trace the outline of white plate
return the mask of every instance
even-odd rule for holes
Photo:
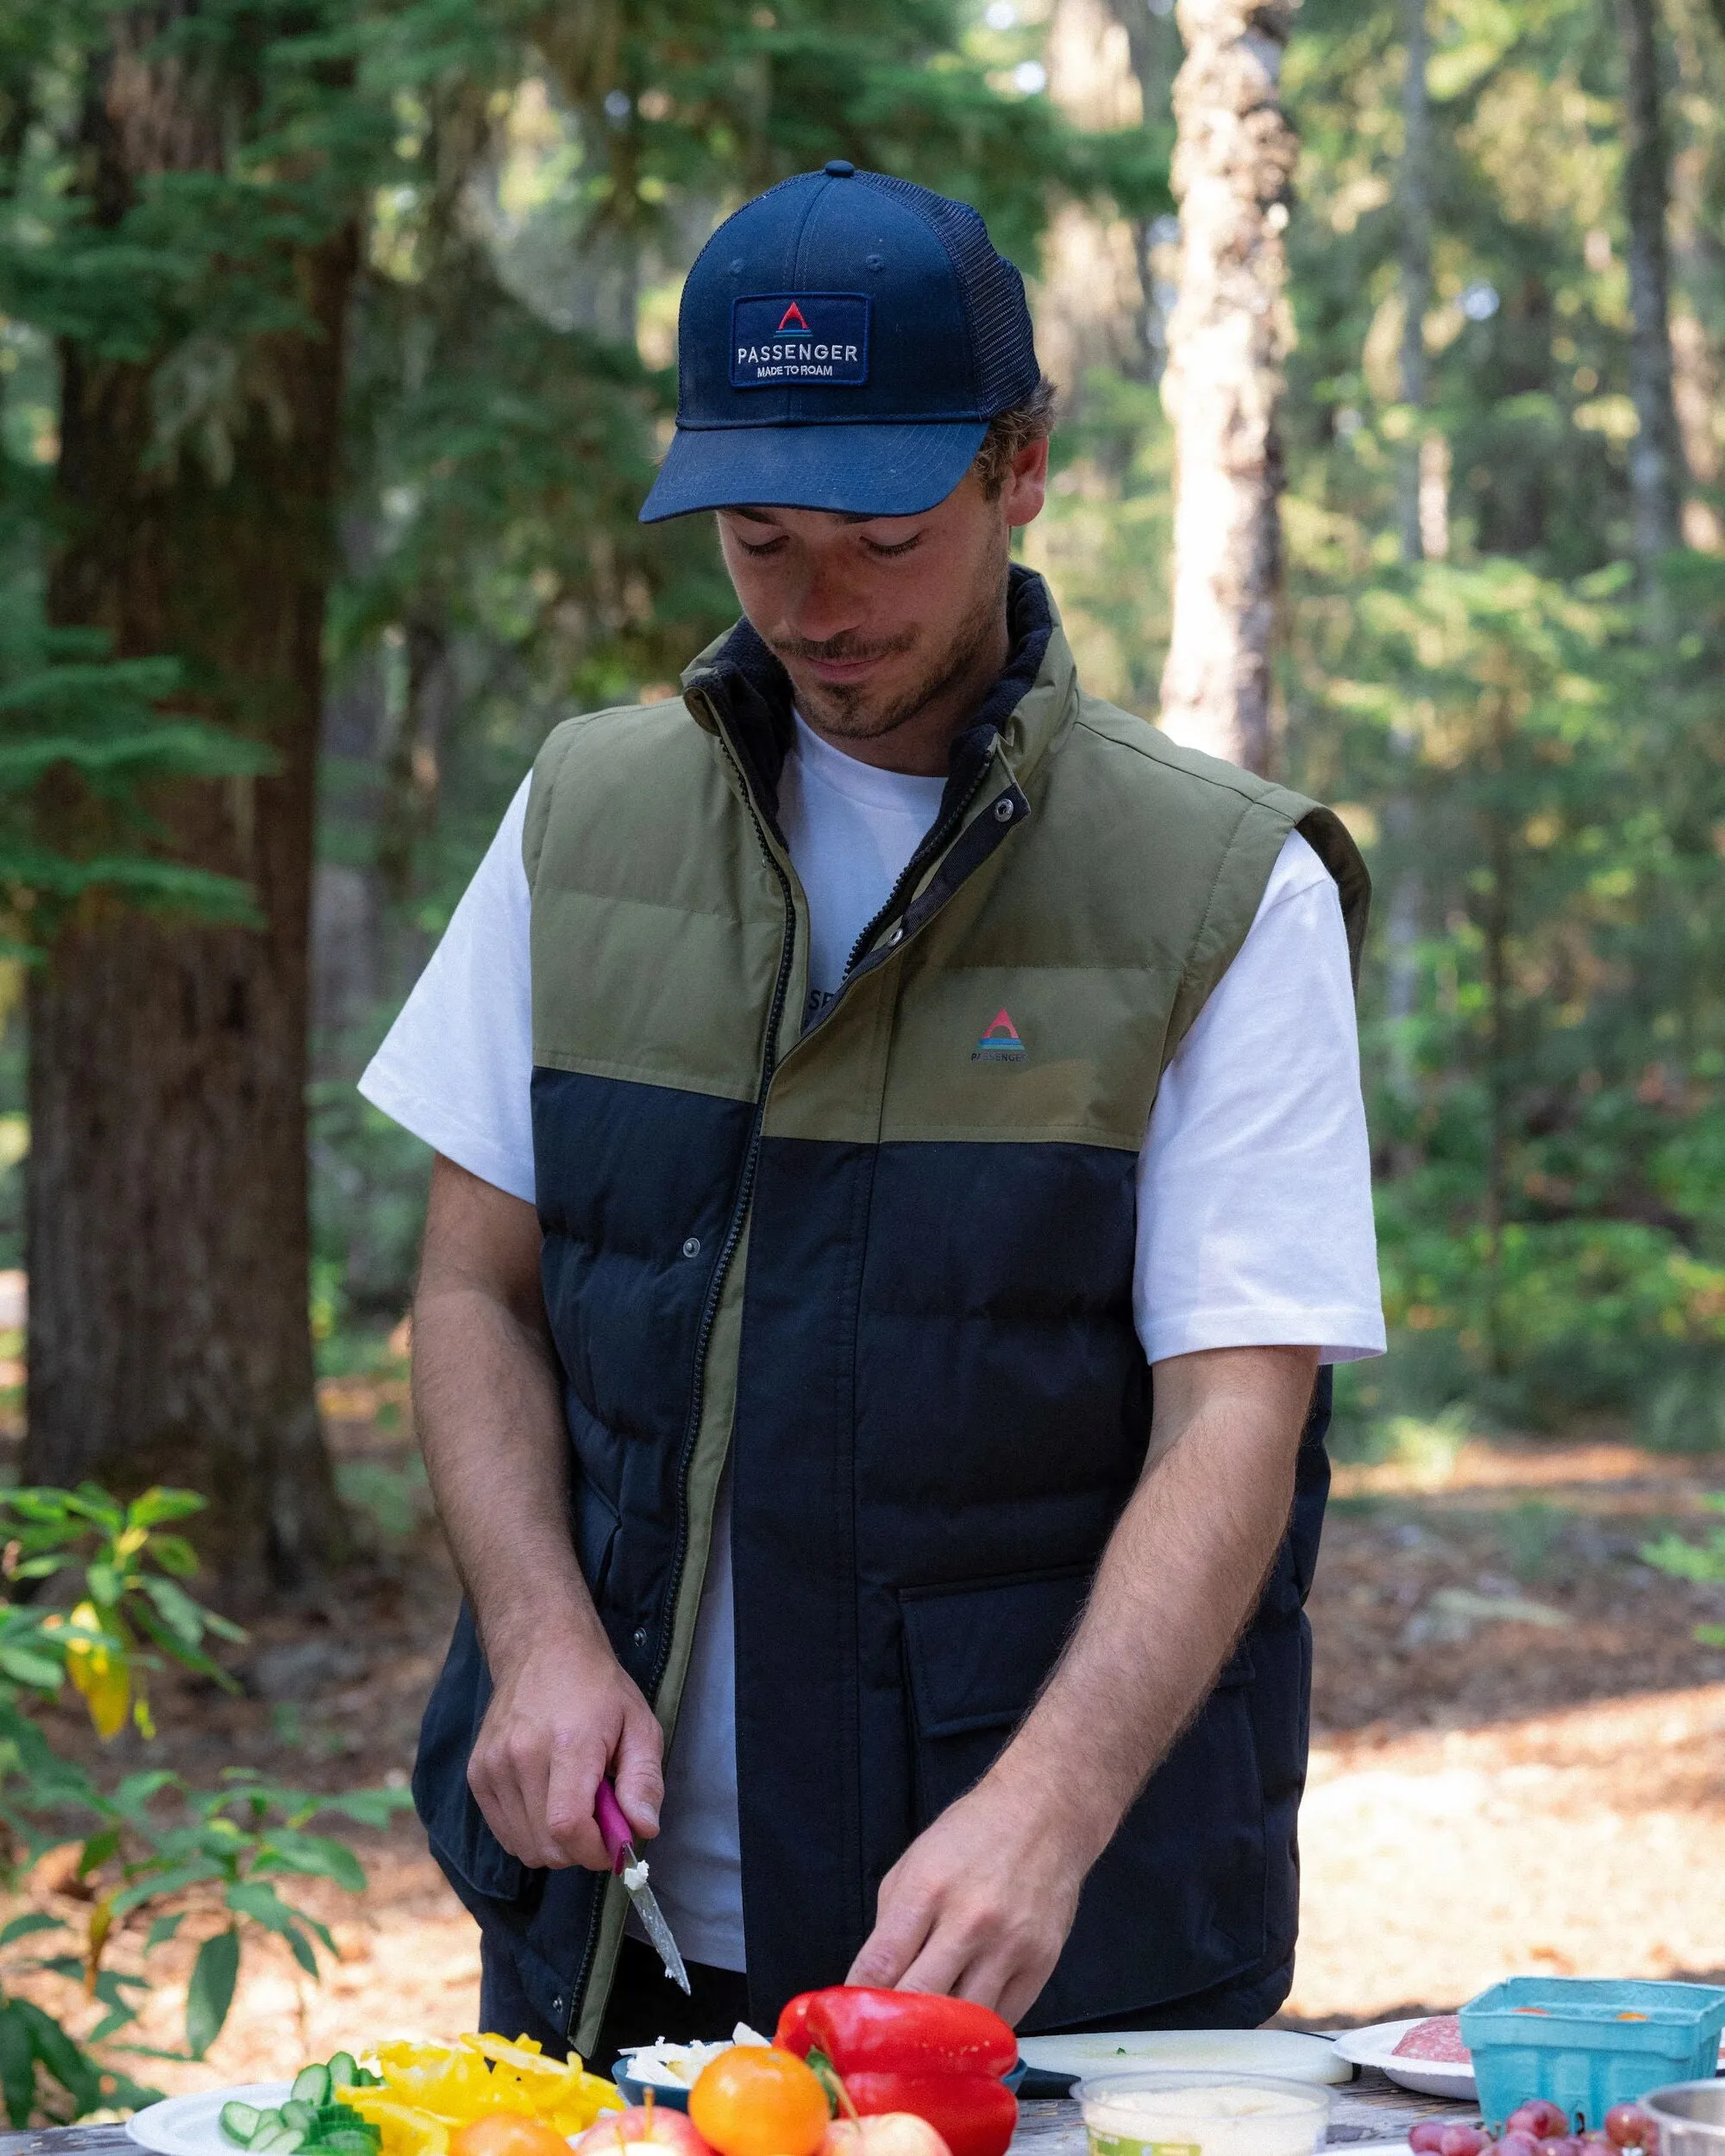
[[[1345,2083],[1352,2078],[1346,2064],[1337,2058],[1337,2048],[1328,2039],[1282,2029],[1107,2032],[1020,2039],[1019,2053],[1033,2070],[1083,2077],[1118,2070],[1144,2069],[1257,2073],[1323,2084]]]
[[[238,2156],[234,2146],[221,2132],[218,2115],[229,2101],[243,2102],[260,2109],[278,2107],[289,2099],[292,2081],[273,2081],[229,2087],[173,2097],[148,2107],[127,2122],[127,2132],[134,2140],[160,2156]]]
[[[1472,2102],[1477,2101],[1477,2087],[1471,2066],[1394,2055],[1394,2046],[1408,2032],[1433,2016],[1415,2016],[1338,2034],[1333,2048],[1344,2059],[1383,2071],[1396,2084],[1414,2093]]]

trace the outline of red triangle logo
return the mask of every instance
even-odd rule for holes
[[[1001,1037],[1018,1043],[1020,1037],[1008,1013],[1003,1006],[986,1030],[982,1038],[987,1039]]]
[[[797,303],[794,299],[787,309],[778,327],[777,334],[783,334],[788,329],[795,329],[806,332],[808,326]]]

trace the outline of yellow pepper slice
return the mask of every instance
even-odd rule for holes
[[[447,2156],[451,2133],[446,2122],[381,2090],[369,2088],[355,2088],[343,2090],[343,2100],[382,2132],[382,2156]]]

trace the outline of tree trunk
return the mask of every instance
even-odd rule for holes
[[[1170,107],[1172,84],[1181,62],[1179,38],[1170,0],[1161,0],[1155,10],[1144,0],[1108,0],[1109,11],[1126,33],[1130,66],[1139,89],[1143,123],[1147,128],[1160,125]],[[1163,235],[1164,217],[1135,217],[1131,222],[1141,302],[1138,323],[1138,349],[1131,375],[1147,383],[1156,383],[1164,367],[1167,339],[1153,257]]]
[[[1433,191],[1432,123],[1427,81],[1430,47],[1426,0],[1404,0],[1405,66],[1403,85],[1404,146],[1397,179],[1400,285],[1403,314],[1400,362],[1400,398],[1410,413],[1409,429],[1401,447],[1398,471],[1398,517],[1402,561],[1415,563],[1425,557],[1422,502],[1423,442],[1420,423],[1427,397],[1423,326],[1432,299]]]
[[[1403,0],[1405,61],[1402,92],[1404,143],[1397,179],[1400,284],[1403,313],[1398,390],[1410,422],[1398,456],[1397,510],[1402,559],[1410,566],[1447,548],[1430,547],[1434,521],[1428,449],[1443,450],[1440,438],[1425,439],[1421,424],[1428,392],[1423,329],[1433,291],[1433,131],[1427,78],[1430,47],[1426,0]],[[1417,950],[1421,901],[1412,782],[1418,759],[1419,740],[1405,711],[1392,726],[1390,744],[1396,780],[1385,809],[1385,829],[1398,865],[1387,909],[1385,1010],[1392,1025],[1387,1062],[1390,1087],[1410,1113],[1416,1098],[1416,1078],[1405,1035],[1418,1003]],[[1438,505],[1446,507],[1446,466],[1440,466]]]
[[[70,1484],[88,1475],[127,1490],[159,1480],[196,1488],[211,1501],[199,1545],[229,1593],[248,1602],[305,1578],[339,1543],[340,1518],[317,1420],[307,1319],[306,1072],[309,898],[323,622],[335,492],[344,317],[357,252],[351,228],[294,254],[295,285],[317,333],[275,332],[242,347],[239,395],[191,449],[160,454],[147,367],[64,347],[57,505],[63,537],[48,590],[54,622],[102,627],[119,655],[171,651],[183,660],[193,707],[268,743],[278,768],[258,780],[182,782],[160,790],[148,804],[174,856],[248,881],[261,918],[252,927],[86,908],[57,937],[29,993],[31,1152],[27,1230],[31,1294],[26,1477]],[[147,174],[166,165],[220,172],[223,129],[173,63],[152,62],[135,19],[119,18],[116,49],[94,86],[84,133],[99,216],[118,217]],[[89,804],[61,801],[57,812],[88,826]]]
[[[1169,354],[1162,394],[1175,423],[1176,451],[1171,640],[1162,687],[1161,723],[1174,738],[1262,772],[1269,762],[1271,728],[1270,657],[1283,568],[1278,504],[1284,471],[1276,419],[1289,337],[1283,236],[1297,144],[1277,102],[1280,64],[1289,32],[1292,0],[1180,0],[1176,16],[1188,53],[1172,91],[1177,132],[1172,179],[1182,216],[1180,291],[1168,326]]]
[[[1625,132],[1624,185],[1632,323],[1630,386],[1639,426],[1628,454],[1636,554],[1645,582],[1656,561],[1680,543],[1684,468],[1674,399],[1669,310],[1669,260],[1666,226],[1670,173],[1659,71],[1656,0],[1615,0],[1624,73]]]
[[[384,793],[376,849],[378,868],[388,899],[398,906],[411,898],[419,857],[435,830],[439,797],[442,748],[454,691],[448,636],[433,601],[428,596],[410,612],[405,629],[405,691],[382,757]]]

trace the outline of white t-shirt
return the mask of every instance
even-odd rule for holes
[[[1297,833],[1286,840],[1246,940],[1164,1072],[1138,1168],[1137,1327],[1148,1361],[1217,1347],[1316,1343],[1330,1363],[1382,1353],[1385,1339],[1377,1279],[1366,1135],[1346,935],[1334,881]],[[460,1166],[530,1203],[535,1195],[530,1090],[532,1063],[529,890],[521,851],[529,785],[524,781],[427,968],[360,1082],[367,1099]],[[651,1860],[655,1891],[687,1959],[740,1971],[744,1966],[735,1758],[732,1587],[726,1473],[683,1701],[666,1765],[666,1796]],[[797,720],[796,742],[780,782],[780,822],[810,906],[812,1000],[836,993],[845,960],[934,818],[944,782],[862,765]]]

